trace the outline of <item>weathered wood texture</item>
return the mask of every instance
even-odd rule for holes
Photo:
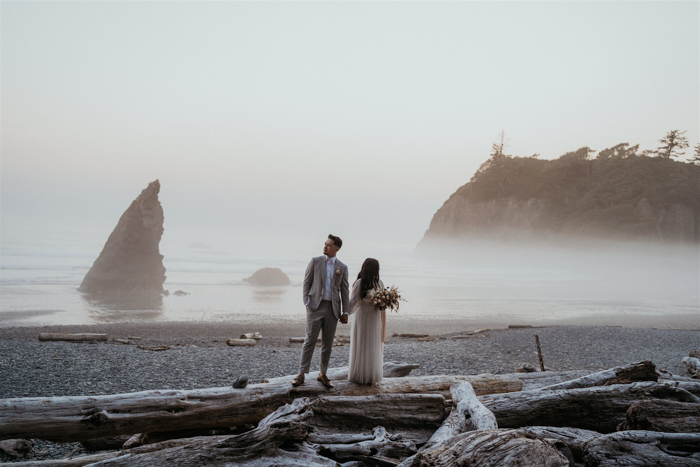
[[[257,344],[257,340],[253,339],[238,339],[232,338],[234,339],[229,339],[226,341],[227,345],[232,346],[247,347],[251,347],[256,345]]]
[[[624,422],[627,409],[632,404],[641,400],[662,399],[698,403],[700,398],[683,389],[670,384],[647,382],[597,387],[547,391],[535,390],[524,392],[483,396],[481,400],[487,408],[493,412],[501,428],[516,428],[528,426],[564,426],[587,429],[604,433],[614,432],[618,424]]]
[[[458,434],[468,431],[487,429],[496,429],[498,428],[495,416],[478,399],[471,385],[467,382],[461,382],[451,388],[452,402],[452,410],[450,414],[430,439],[427,444],[428,446],[447,441]]]
[[[446,407],[445,398],[439,394],[378,394],[370,396],[330,396],[318,398],[313,404],[314,415],[310,422],[313,426],[342,426],[346,429],[356,429],[361,430],[368,427],[384,426],[388,428],[427,428],[437,429],[445,418],[445,411]]]
[[[660,374],[656,372],[656,366],[651,361],[643,361],[638,363],[630,365],[617,367],[588,375],[575,379],[543,387],[542,390],[552,390],[582,388],[600,386],[611,384],[624,384],[633,382],[650,381],[657,382]]]
[[[422,452],[433,452],[437,446],[451,443],[454,437],[467,431],[490,429],[498,429],[495,417],[478,399],[471,385],[467,382],[462,382],[451,387],[452,403],[452,411],[416,456],[420,459],[406,459],[407,464],[418,462],[420,466]]]
[[[594,438],[602,435],[596,431],[565,427],[555,427],[531,426],[518,429],[528,435],[536,438],[543,439],[557,440],[565,444],[571,451],[574,459],[578,462],[583,462],[584,448],[585,443]]]
[[[677,433],[700,433],[700,403],[679,402],[671,400],[647,400],[632,404],[627,410],[625,430],[642,430]]]
[[[279,446],[288,441],[302,441],[308,433],[308,419],[312,416],[311,403],[308,398],[301,398],[279,409],[261,421],[257,428],[239,435],[191,438],[184,440],[174,440],[136,448],[117,457],[102,462],[100,466],[144,467],[174,465],[188,466],[249,465],[299,465],[320,466],[335,465],[334,462],[317,454],[314,450],[301,448],[295,452],[283,451]]]
[[[63,334],[65,333],[40,333],[38,339],[41,341],[71,341],[75,342],[84,341],[107,341],[107,334],[91,333]]]
[[[42,460],[40,461],[24,461],[19,464],[17,463],[0,463],[0,467],[16,467],[19,465],[22,467],[80,467],[90,465],[94,465],[99,462],[104,460],[113,458],[118,456],[120,452],[110,452],[91,455],[79,456],[69,459]]]
[[[390,362],[385,362],[383,366],[383,377],[385,378],[404,377],[409,375],[413,369],[417,369],[421,365],[408,363]],[[334,381],[339,380],[347,380],[349,367],[345,367],[329,368],[326,373],[329,378]],[[282,377],[270,378],[263,381],[271,384],[274,383],[290,383],[295,379],[296,375],[287,375]],[[308,375],[308,380],[315,380],[318,375],[318,372],[313,372]]]
[[[586,467],[654,466],[675,467],[698,467],[700,463],[700,453],[697,449],[700,445],[700,434],[674,433],[662,433],[650,431],[634,431],[617,432],[593,438],[585,444],[584,458]]]
[[[687,371],[695,378],[700,378],[700,359],[692,357],[683,357],[682,362],[686,367]]]
[[[550,441],[533,438],[518,430],[482,430],[464,433],[456,436],[448,443],[441,443],[428,450],[423,451],[401,463],[401,467],[467,466],[474,467],[529,467],[536,466],[559,467],[566,467],[570,465],[568,460]]]
[[[373,434],[369,439],[365,439],[349,443],[333,443],[319,444],[317,450],[320,454],[342,463],[353,461],[360,461],[370,456],[380,456],[386,458],[404,458],[413,455],[417,450],[414,442],[402,440],[398,437],[395,437],[388,434],[385,428],[381,427],[377,427],[373,430]]]
[[[540,388],[567,381],[591,374],[591,371],[585,370],[570,370],[558,372],[553,371],[524,373],[514,373],[512,375],[522,382],[522,391],[527,391]]]
[[[471,376],[436,376],[387,378],[378,386],[360,385],[346,381],[336,381],[334,389],[328,390],[321,383],[314,380],[296,388],[286,383],[248,385],[245,389],[215,388],[192,390],[159,390],[115,395],[4,399],[0,401],[0,439],[25,438],[38,438],[64,442],[127,434],[198,429],[202,428],[215,429],[256,423],[279,407],[299,397],[315,398],[322,395],[365,396],[379,394],[423,394],[436,393],[447,395],[452,385],[463,380],[470,381],[478,393],[500,392],[520,389],[520,382],[516,379],[497,378],[492,375]]]

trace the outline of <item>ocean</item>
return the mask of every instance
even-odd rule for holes
[[[397,285],[406,299],[397,316],[417,320],[460,320],[466,329],[498,324],[589,324],[666,327],[700,329],[700,255],[697,246],[614,245],[571,248],[477,242],[463,247],[448,247],[438,255],[418,254],[414,243],[358,241],[348,238],[337,256],[349,266],[351,277],[356,276],[365,257],[378,258],[385,285]],[[40,231],[4,231],[0,243],[0,327],[131,322],[205,321],[220,322],[261,319],[297,323],[303,321],[302,278],[310,257],[321,255],[325,234],[314,239],[232,235],[212,232],[165,233],[160,246],[167,277],[164,286],[172,294],[149,303],[114,303],[96,300],[76,291],[111,232]],[[282,287],[253,287],[242,281],[261,267],[278,267],[290,277],[291,285]],[[189,293],[185,296],[172,295],[177,290]]]

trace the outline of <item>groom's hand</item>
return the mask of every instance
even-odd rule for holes
[[[340,318],[340,322],[343,324],[347,324],[348,320],[348,315],[346,314],[342,314]]]

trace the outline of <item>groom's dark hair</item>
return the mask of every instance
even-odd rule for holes
[[[342,243],[343,243],[340,237],[335,236],[331,234],[329,234],[327,239],[331,239],[336,247],[339,249],[342,247]]]

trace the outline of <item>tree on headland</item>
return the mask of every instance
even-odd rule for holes
[[[689,147],[687,139],[684,135],[686,131],[672,130],[667,133],[665,137],[658,141],[663,144],[658,148],[656,152],[660,157],[668,159],[672,157],[678,157],[686,152],[683,150]]]
[[[699,165],[700,165],[700,143],[698,143],[694,148],[694,154],[692,159],[691,159],[694,164]]]

